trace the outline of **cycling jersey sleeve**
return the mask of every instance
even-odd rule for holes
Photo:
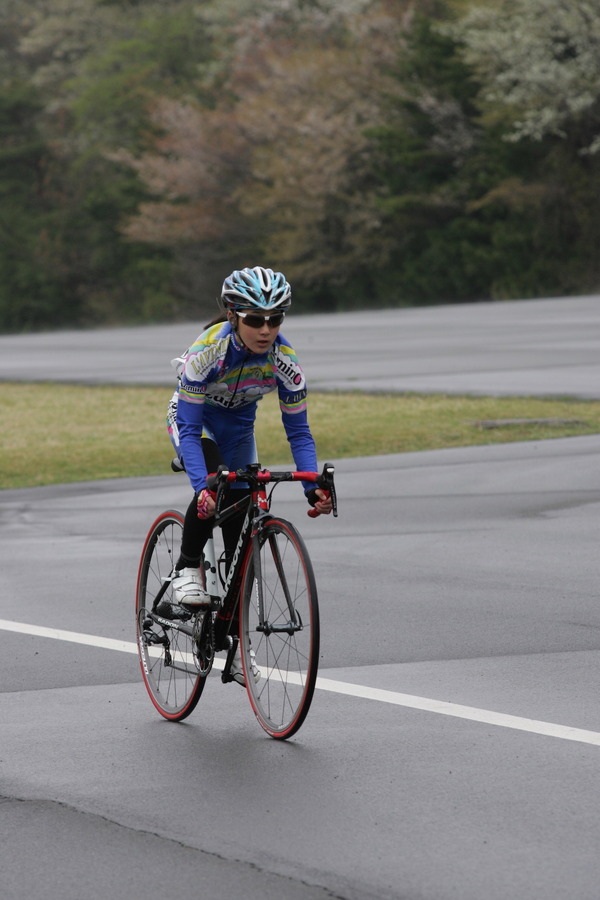
[[[218,375],[227,349],[227,340],[220,332],[220,326],[216,326],[205,332],[189,350],[180,371],[180,379],[177,409],[177,425],[179,433],[180,451],[187,473],[193,488],[197,492],[206,487],[207,471],[201,441],[203,431],[204,409],[207,384]]]
[[[276,374],[282,420],[296,466],[297,471],[317,471],[317,456],[315,444],[308,422],[307,407],[307,389],[304,374],[293,349],[281,336],[275,348]],[[305,493],[315,486],[308,482],[303,482]]]
[[[179,434],[180,451],[187,474],[194,490],[198,492],[206,487],[207,471],[201,444],[203,428],[204,406],[204,393],[202,385],[195,386],[185,382],[185,376],[179,388],[179,397],[177,411],[177,423]]]

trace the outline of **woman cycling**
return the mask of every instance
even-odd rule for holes
[[[172,580],[173,602],[161,604],[161,613],[176,617],[186,614],[186,608],[206,607],[210,601],[203,589],[198,567],[204,546],[213,531],[214,497],[206,488],[208,472],[214,472],[222,462],[232,471],[257,461],[254,426],[258,400],[277,388],[284,427],[298,471],[317,471],[317,454],[307,418],[305,378],[294,351],[279,330],[291,302],[291,288],[283,274],[259,266],[235,271],[224,281],[221,294],[224,311],[199,337],[179,362],[180,383],[171,409],[169,432],[195,493],[185,516],[180,556],[175,567],[179,574]],[[331,500],[326,492],[305,483],[307,501],[323,514],[331,513]],[[226,554],[233,554],[242,523],[243,516],[222,526]],[[245,684],[239,655],[232,663],[231,673],[238,683]]]

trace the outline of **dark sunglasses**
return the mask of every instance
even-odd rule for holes
[[[279,327],[282,323],[286,313],[280,312],[264,316],[255,315],[250,313],[237,311],[237,315],[244,320],[244,323],[248,326],[254,329],[262,329],[266,322],[271,329]]]

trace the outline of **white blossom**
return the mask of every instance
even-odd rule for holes
[[[600,151],[600,0],[500,0],[494,7],[474,7],[456,23],[442,29],[461,43],[465,61],[472,66],[481,83],[480,97],[484,109],[488,114],[502,110],[507,127],[506,138],[513,141],[528,139],[540,140],[549,135],[568,138],[576,128],[588,136],[579,149],[586,154]]]

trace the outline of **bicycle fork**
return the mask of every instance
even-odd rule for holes
[[[303,630],[303,625],[300,615],[294,605],[290,594],[278,545],[275,535],[268,535],[267,538],[281,587],[285,597],[289,618],[288,622],[280,623],[270,622],[265,612],[265,603],[262,574],[262,565],[260,555],[261,544],[259,538],[259,530],[252,534],[252,547],[254,578],[255,599],[258,617],[257,631],[266,635],[267,637],[274,633],[286,633],[291,637],[294,633]]]

